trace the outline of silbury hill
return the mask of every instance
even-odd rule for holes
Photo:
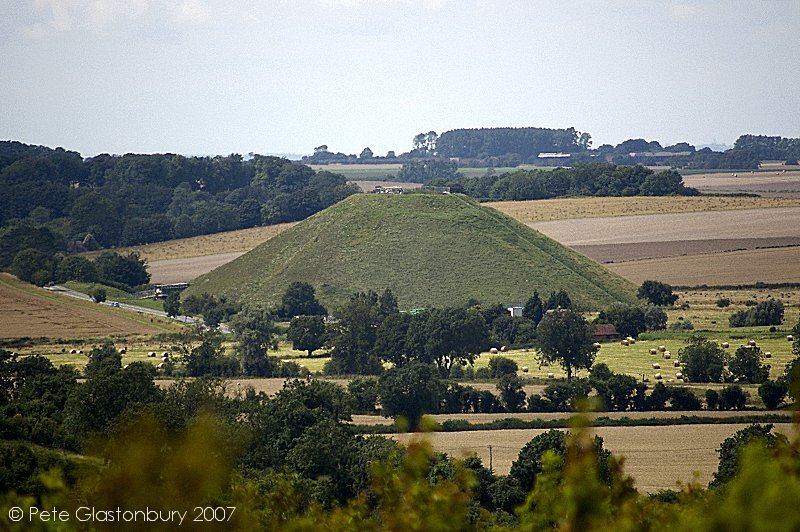
[[[535,290],[544,295],[563,288],[582,309],[596,309],[617,301],[629,302],[635,299],[635,286],[600,265],[501,213],[461,195],[428,193],[407,194],[357,194],[314,215],[235,260],[195,280],[186,294],[225,295],[242,303],[278,305],[285,290],[294,281],[310,282],[322,303],[330,309],[344,302],[354,292],[390,288],[396,296],[401,309],[463,305],[473,298],[482,303],[523,304]]]

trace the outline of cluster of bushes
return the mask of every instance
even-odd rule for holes
[[[762,326],[782,324],[784,315],[784,303],[780,300],[770,299],[750,306],[750,308],[736,312],[729,317],[729,323],[731,327]]]

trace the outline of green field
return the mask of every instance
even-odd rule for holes
[[[63,286],[75,291],[83,293],[88,295],[93,286],[99,287],[105,289],[108,303],[112,301],[145,307],[155,310],[163,310],[163,302],[159,300],[137,298],[132,294],[116,288],[96,283],[83,283],[75,281],[63,282]]]
[[[536,290],[543,294],[566,288],[574,301],[586,308],[598,308],[616,301],[633,301],[635,289],[632,284],[592,261],[499,212],[460,195],[429,194],[377,195],[362,194],[352,196],[296,225],[239,258],[197,279],[184,294],[223,294],[246,303],[276,304],[292,281],[312,282],[323,305],[334,307],[358,291],[392,289],[401,308],[454,306],[465,304],[472,297],[484,303],[521,304]]]

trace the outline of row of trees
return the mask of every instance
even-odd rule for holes
[[[675,170],[656,172],[643,166],[626,166],[607,163],[582,163],[569,168],[559,168],[552,170],[521,170],[497,175],[492,173],[477,177],[454,179],[445,178],[432,180],[430,184],[451,187],[451,191],[464,193],[479,199],[504,200],[524,200],[541,199],[568,196],[626,196],[697,195],[698,191],[684,186],[682,177]],[[420,176],[427,175],[419,172]]]
[[[16,254],[8,268],[10,272],[22,280],[41,286],[51,282],[60,282],[74,281],[105,284],[129,291],[149,283],[150,275],[147,270],[146,261],[134,252],[124,255],[113,252],[102,252],[93,261],[81,256],[64,256],[59,253],[51,255],[34,248],[26,248]]]

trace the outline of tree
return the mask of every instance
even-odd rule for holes
[[[742,389],[740,385],[731,385],[723,388],[720,393],[719,400],[719,408],[722,410],[740,410],[744,409],[749,394]]]
[[[687,341],[686,346],[679,351],[679,359],[683,365],[684,372],[689,381],[694,382],[719,382],[722,376],[725,354],[723,350],[717,344],[699,336],[692,336]]]
[[[666,306],[673,305],[678,298],[677,294],[673,294],[673,290],[671,286],[665,283],[651,280],[647,280],[643,282],[638,291],[638,298],[645,299],[656,306]]]
[[[743,450],[751,443],[758,442],[767,448],[773,448],[780,444],[786,443],[786,436],[772,434],[773,424],[764,425],[754,424],[750,426],[740,430],[724,440],[719,449],[719,459],[718,470],[714,474],[710,487],[719,487],[733,480],[741,467],[740,460]]]
[[[523,312],[523,316],[532,320],[535,326],[537,327],[542,318],[544,313],[544,305],[537,291],[534,291],[534,293],[526,303]]]
[[[768,379],[770,367],[761,363],[761,351],[759,347],[745,346],[741,346],[736,351],[729,363],[729,369],[733,377],[739,379],[739,382],[745,382],[753,384],[759,384],[764,382]]]
[[[500,378],[509,374],[515,375],[518,370],[518,366],[517,362],[507,357],[499,356],[494,356],[489,361],[489,368],[492,378]]]
[[[544,310],[568,309],[572,309],[573,304],[568,294],[564,289],[561,289],[557,292],[552,292],[544,306]]]
[[[782,403],[788,392],[788,385],[782,380],[775,381],[767,380],[759,386],[758,393],[768,410],[774,410]]]
[[[544,315],[537,329],[537,341],[544,360],[558,363],[566,370],[568,382],[572,379],[573,369],[591,368],[596,354],[596,349],[593,345],[592,328],[581,315],[569,310],[555,310]]]
[[[185,357],[187,374],[192,377],[198,377],[206,375],[215,376],[235,376],[239,371],[239,365],[236,360],[225,356],[221,336],[217,333],[213,331],[204,331],[200,333],[201,344],[191,349]]]
[[[55,277],[57,282],[64,282],[72,280],[82,282],[97,282],[97,272],[94,263],[83,257],[79,256],[69,256],[61,260],[56,269]]]
[[[308,283],[296,281],[291,284],[282,297],[282,305],[278,313],[280,317],[291,318],[295,316],[326,315],[327,311],[319,302],[316,298],[313,286]]]
[[[750,308],[739,311],[731,315],[729,319],[729,324],[732,327],[779,325],[783,323],[784,309],[783,301],[770,299],[766,301],[761,302]]]
[[[416,352],[421,354],[423,361],[436,364],[442,377],[447,377],[454,364],[473,364],[476,357],[488,347],[488,331],[483,317],[475,309],[451,308],[434,309],[426,313],[422,319],[412,321],[412,325],[418,325],[418,327],[409,327],[410,344],[416,347]]]
[[[374,155],[373,152],[369,147],[365,147],[362,151],[359,156],[359,159],[372,159]]]
[[[295,316],[291,321],[287,333],[287,340],[291,341],[293,345],[293,349],[307,351],[310,358],[315,350],[323,346],[325,339],[325,329],[324,318],[321,316]]]
[[[520,412],[525,404],[526,394],[523,388],[523,381],[514,373],[501,375],[496,386],[500,394],[500,397],[504,407],[509,412]]]
[[[411,322],[417,317],[407,313],[394,313],[386,316],[381,323],[377,330],[374,350],[377,356],[382,360],[390,363],[398,367],[405,365],[413,358],[413,354],[406,345],[406,340]]]
[[[402,367],[389,369],[379,378],[378,387],[378,393],[384,417],[404,418],[412,431],[418,429],[423,413],[434,413],[438,410],[440,389],[441,388],[437,370],[434,365],[414,361]]]
[[[150,275],[147,271],[147,265],[145,260],[141,258],[135,251],[124,256],[114,252],[103,252],[95,259],[94,263],[97,270],[99,280],[106,284],[113,283],[117,283],[132,287],[148,283],[150,280]]]
[[[674,386],[670,388],[670,392],[671,410],[682,410],[686,411],[693,410],[700,410],[701,406],[700,400],[688,388],[679,386]]]
[[[378,400],[379,388],[379,384],[378,379],[371,377],[355,377],[348,384],[348,392],[353,400],[355,413],[374,414]]]
[[[230,324],[235,332],[238,343],[236,348],[241,360],[242,371],[246,375],[265,377],[272,376],[274,365],[268,354],[268,349],[277,349],[277,342],[275,338],[276,330],[271,312],[262,307],[246,307],[235,316]]]
[[[175,317],[179,315],[181,306],[180,297],[179,292],[170,292],[167,296],[163,303],[164,310],[169,317]]]
[[[54,263],[52,257],[45,253],[37,249],[28,248],[16,254],[10,266],[10,271],[20,279],[24,281],[39,285],[44,285],[54,277]]]
[[[102,346],[94,348],[88,354],[88,361],[84,370],[84,374],[88,379],[100,373],[118,371],[122,369],[122,359],[121,355],[112,342],[105,342]]]
[[[98,286],[92,286],[89,290],[89,294],[95,303],[101,303],[106,301],[107,295],[105,288]]]
[[[330,335],[328,342],[331,349],[331,360],[326,366],[326,372],[337,374],[380,374],[383,370],[379,359],[376,355],[374,350],[377,330],[381,322],[377,293],[371,292],[354,294],[347,303],[336,312],[338,321],[331,326]]]

